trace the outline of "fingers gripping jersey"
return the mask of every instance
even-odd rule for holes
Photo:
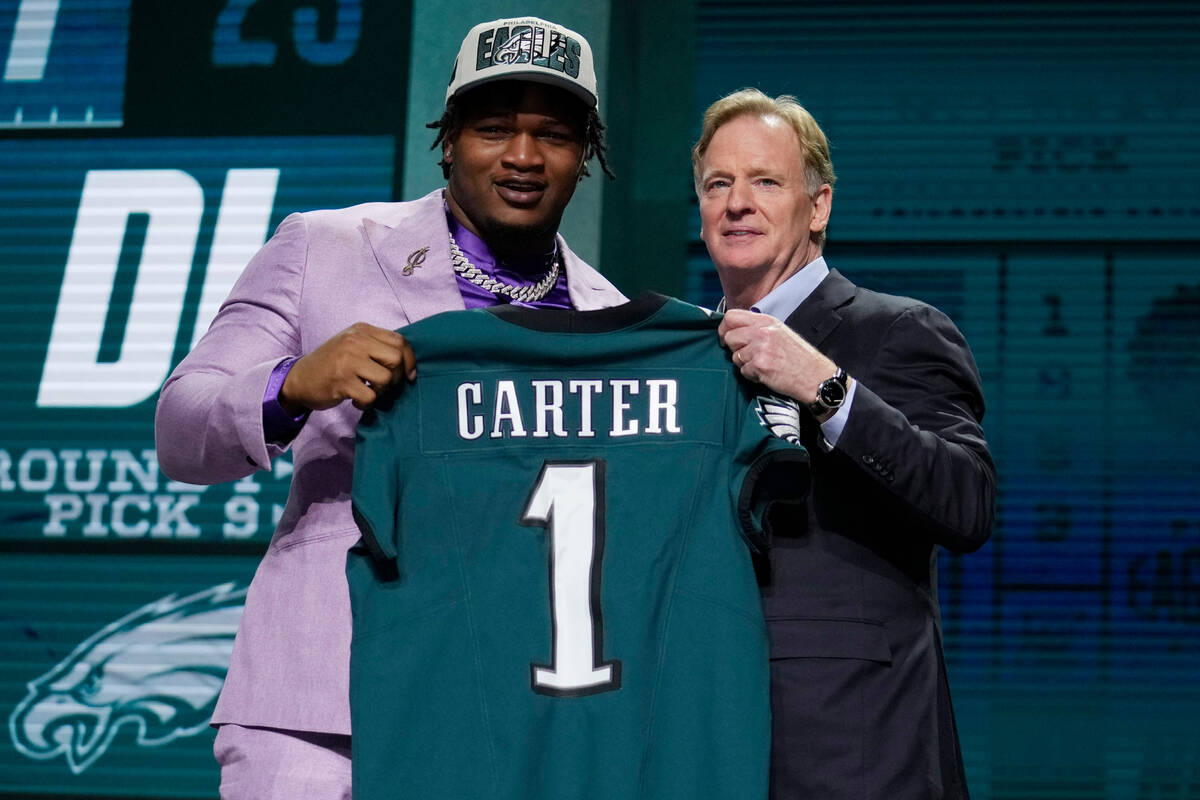
[[[365,416],[358,430],[353,501],[363,538],[346,565],[355,620],[350,671],[355,798],[556,798],[766,798],[769,743],[767,639],[749,549],[763,547],[759,477],[768,473],[795,498],[807,490],[807,453],[786,434],[796,406],[759,396],[764,390],[739,378],[716,336],[717,320],[694,306],[653,294],[616,308],[586,313],[502,308],[440,314],[403,329],[418,358],[419,378]]]

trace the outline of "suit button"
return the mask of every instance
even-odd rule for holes
[[[867,454],[862,457],[863,462],[869,465],[875,465],[875,460],[874,456],[870,454]]]

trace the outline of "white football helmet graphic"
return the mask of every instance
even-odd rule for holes
[[[225,583],[182,598],[173,594],[146,605],[108,625],[84,641],[62,662],[28,684],[28,693],[9,718],[10,735],[17,750],[30,758],[49,759],[63,754],[72,773],[80,774],[105,752],[119,729],[127,725],[135,730],[139,746],[161,746],[177,738],[192,735],[206,729],[227,672],[235,634],[242,614],[246,589],[235,589],[235,583]]]

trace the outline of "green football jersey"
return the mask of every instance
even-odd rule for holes
[[[355,799],[572,800],[766,798],[770,742],[768,646],[750,550],[763,547],[761,488],[769,477],[795,499],[807,491],[807,454],[798,443],[798,409],[740,377],[716,335],[718,320],[699,307],[649,294],[617,308],[587,312],[501,308],[442,313],[401,329],[417,355],[418,379],[364,415],[358,431],[352,506],[364,537],[346,564],[353,611],[351,689]]]

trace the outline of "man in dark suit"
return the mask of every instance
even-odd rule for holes
[[[743,374],[800,403],[803,440],[811,453],[812,493],[802,510],[776,516],[762,591],[770,638],[773,728],[771,798],[927,800],[968,797],[941,647],[936,572],[937,545],[955,552],[971,552],[986,542],[992,526],[995,471],[980,425],[984,407],[978,370],[963,336],[946,316],[923,302],[862,290],[825,263],[822,252],[835,181],[826,138],[809,113],[788,95],[773,99],[751,88],[727,96],[710,107],[692,157],[705,243],[721,278],[726,314],[719,333]]]

